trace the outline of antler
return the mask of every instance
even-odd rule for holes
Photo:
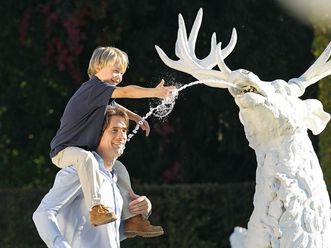
[[[211,49],[209,55],[203,59],[198,59],[195,54],[195,45],[202,20],[202,10],[200,7],[188,39],[184,21],[181,13],[178,20],[179,24],[175,53],[179,60],[173,60],[168,57],[160,47],[156,46],[155,47],[162,61],[168,66],[174,69],[188,73],[209,86],[229,89],[231,94],[235,95],[234,88],[241,88],[241,92],[246,90],[245,84],[257,89],[264,94],[269,86],[268,82],[261,81],[255,74],[249,71],[241,69],[232,71],[225,64],[224,59],[231,53],[235,46],[237,41],[237,34],[235,29],[233,29],[229,44],[222,50],[221,43],[216,43],[216,35],[214,32],[211,39]],[[331,42],[324,51],[311,67],[300,77],[289,80],[289,87],[290,91],[293,96],[302,96],[306,87],[331,74],[331,61],[328,61],[331,54]],[[217,65],[220,70],[212,70]]]
[[[220,81],[226,82],[232,71],[225,65],[224,60],[233,50],[237,41],[237,34],[235,29],[233,29],[230,42],[224,49],[221,49],[221,43],[216,43],[216,35],[214,32],[211,38],[211,49],[209,55],[203,59],[198,59],[195,54],[195,47],[196,41],[202,20],[202,9],[200,8],[191,30],[189,37],[188,39],[185,24],[185,23],[181,14],[179,14],[178,22],[179,24],[175,53],[179,60],[175,61],[169,58],[160,47],[156,46],[155,47],[160,57],[165,64],[171,68],[185,72],[192,75],[199,80],[206,80],[217,79],[219,83],[211,82],[205,82],[208,86],[227,88],[227,85],[220,85]],[[211,69],[217,65],[221,71]]]
[[[289,80],[289,83],[292,88],[296,94],[298,96],[302,96],[304,93],[306,88],[311,85],[315,83],[321,79],[329,75],[331,75],[331,61],[328,61],[330,57],[331,53],[331,42],[330,42],[323,52],[315,62],[309,67],[307,71],[298,78],[294,78]]]

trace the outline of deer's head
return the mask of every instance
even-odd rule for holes
[[[200,9],[195,20],[188,38],[184,21],[182,15],[179,15],[179,26],[177,39],[175,49],[175,53],[179,60],[174,61],[167,56],[162,49],[156,46],[156,50],[164,63],[171,68],[187,73],[209,86],[228,89],[234,98],[236,103],[240,109],[240,119],[245,128],[246,135],[249,141],[252,141],[253,136],[261,141],[272,138],[271,136],[277,137],[290,134],[304,130],[309,129],[316,135],[323,130],[330,119],[330,115],[323,111],[323,106],[319,101],[314,99],[302,100],[299,98],[308,86],[331,74],[331,62],[328,60],[331,53],[331,42],[328,46],[316,61],[303,75],[298,78],[294,78],[287,82],[280,79],[269,82],[263,81],[256,75],[252,72],[242,69],[232,71],[225,64],[224,59],[231,53],[235,46],[237,39],[237,34],[235,29],[233,29],[229,44],[223,49],[221,43],[217,43],[215,32],[212,36],[211,41],[211,49],[209,55],[203,59],[198,59],[195,54],[195,45],[202,19],[202,9]],[[219,70],[212,69],[217,65]]]

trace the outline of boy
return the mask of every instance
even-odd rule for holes
[[[98,168],[98,164],[91,151],[95,150],[98,144],[100,137],[106,109],[108,104],[112,103],[127,113],[130,119],[138,123],[141,118],[137,115],[120,105],[114,103],[114,98],[148,98],[155,97],[163,99],[169,97],[174,87],[165,87],[163,79],[155,88],[146,88],[133,85],[122,87],[115,87],[120,83],[128,65],[128,57],[126,53],[114,47],[98,47],[93,53],[89,63],[88,72],[90,80],[82,84],[69,101],[64,111],[59,129],[51,142],[51,148],[50,155],[53,163],[60,168],[63,168],[73,164],[76,167],[82,188],[86,204],[90,211],[90,221],[92,225],[97,226],[114,221],[118,218],[113,211],[102,204],[100,190],[101,183]],[[143,122],[142,127],[148,136],[149,127],[147,122]],[[108,144],[115,147],[118,144]]]

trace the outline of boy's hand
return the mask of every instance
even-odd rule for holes
[[[144,132],[145,130],[145,135],[148,136],[150,132],[150,128],[149,123],[145,120],[141,119],[143,118],[136,114],[134,114],[132,118],[131,116],[131,120],[135,121]]]
[[[145,120],[140,120],[136,123],[139,124],[140,128],[144,131],[145,131],[145,135],[148,136],[150,132],[150,128],[149,123]]]
[[[136,215],[141,214],[147,214],[151,211],[152,207],[150,200],[145,196],[141,196],[137,195],[132,191],[131,190],[128,194],[132,200],[129,204],[129,210],[131,213]]]
[[[155,87],[156,91],[156,97],[163,99],[164,99],[168,98],[172,96],[172,92],[176,90],[176,87],[174,86],[164,86],[165,81],[162,79],[159,84]]]

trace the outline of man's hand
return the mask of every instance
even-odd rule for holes
[[[145,196],[141,196],[137,195],[132,191],[128,192],[129,196],[132,200],[129,204],[129,211],[133,214],[137,215],[140,214],[146,215],[151,212],[152,206],[152,205],[149,199]]]

